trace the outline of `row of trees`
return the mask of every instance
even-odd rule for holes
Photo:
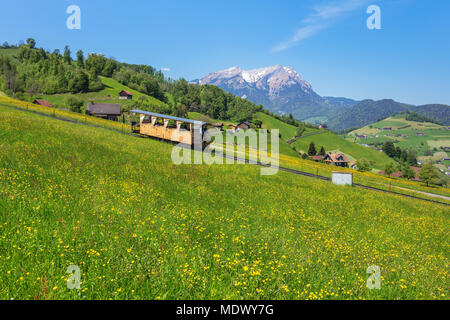
[[[214,119],[233,120],[238,122],[246,120],[251,120],[255,113],[263,110],[261,105],[258,106],[247,100],[226,92],[217,86],[209,85],[204,85],[200,86],[195,84],[190,84],[185,79],[181,79],[170,83],[170,92],[174,101],[174,109],[185,108],[187,111],[198,112],[209,116]]]
[[[326,155],[326,152],[323,146],[321,147],[319,152],[317,152],[316,147],[314,142],[310,142],[310,144],[308,150],[308,156],[312,156],[319,155],[323,156]]]
[[[409,164],[409,165],[413,166],[417,165],[417,152],[413,150],[401,149],[400,147],[396,147],[392,141],[387,141],[383,144],[382,148],[383,152],[387,154],[390,157],[400,162]]]
[[[187,83],[185,79],[175,81],[165,78],[162,72],[157,70],[150,66],[121,63],[112,58],[107,58],[100,54],[91,54],[85,59],[84,53],[80,49],[76,53],[76,59],[73,59],[71,49],[67,45],[62,53],[57,49],[51,53],[41,48],[36,48],[36,41],[31,38],[21,44],[15,58],[7,55],[0,57],[0,89],[10,95],[20,98],[25,94],[31,97],[39,94],[82,93],[102,90],[103,86],[99,76],[109,77],[135,90],[153,97],[165,103],[170,105],[170,110],[159,110],[168,108],[154,106],[145,98],[135,103],[147,110],[163,111],[185,117],[188,111],[196,111],[216,119],[240,121],[251,120],[256,111],[263,111],[262,107],[226,92],[216,86],[208,85],[201,86]],[[295,119],[291,116],[276,116],[288,123],[296,123]],[[68,106],[77,110],[79,103],[73,99],[68,102]],[[173,101],[168,99],[169,93],[173,96]],[[9,44],[5,44],[4,48],[10,48]]]

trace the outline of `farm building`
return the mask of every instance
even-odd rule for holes
[[[133,94],[130,92],[126,90],[122,90],[119,94],[119,99],[125,99],[132,100]]]
[[[148,136],[170,141],[177,142],[192,146],[196,143],[201,143],[203,146],[203,137],[206,126],[205,122],[182,118],[145,111],[139,110],[132,110],[131,112],[140,115],[139,125],[133,125],[133,131]]]
[[[320,124],[319,127],[319,129],[327,129],[328,128],[327,124]]]
[[[415,134],[418,136],[424,136],[425,134],[426,133],[419,132]]]
[[[322,155],[317,155],[313,156],[310,156],[311,159],[317,162],[323,161],[324,160],[324,156]]]
[[[327,153],[324,157],[324,161],[329,164],[332,164],[336,166],[343,167],[347,167],[349,166],[349,162],[343,153]]]
[[[88,103],[88,104],[86,108],[86,114],[106,119],[114,121],[117,121],[119,116],[121,115],[121,109],[120,104],[97,103],[92,102]]]
[[[34,99],[33,104],[35,104],[48,107],[52,107],[52,106],[49,101],[43,100],[35,100]]]
[[[219,129],[221,132],[223,129],[224,124],[222,123],[215,123],[211,125],[214,126],[212,127]]]
[[[241,129],[246,130],[250,128],[251,124],[250,122],[246,121],[244,122],[243,122],[239,124],[235,127],[237,127],[237,129]]]
[[[393,130],[392,127],[384,127],[383,130]]]

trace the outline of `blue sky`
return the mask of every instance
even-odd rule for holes
[[[415,104],[436,103],[450,103],[450,4],[448,0],[421,1],[415,0],[288,0],[282,1],[246,0],[210,1],[203,0],[179,1],[161,0],[141,1],[71,0],[33,1],[25,0],[3,1],[0,15],[0,42],[16,43],[29,37],[35,38],[38,45],[51,50],[69,45],[73,52],[81,48],[85,53],[98,52],[125,62],[151,65],[157,68],[168,68],[165,74],[173,78],[183,77],[189,80],[201,77],[205,74],[234,66],[249,69],[278,64],[292,66],[320,95],[341,96],[357,99],[369,98],[373,99],[392,98],[398,101]],[[66,7],[74,4],[81,8],[81,30],[67,30],[66,25]],[[381,10],[381,30],[369,30],[366,26],[367,6],[377,4]]]

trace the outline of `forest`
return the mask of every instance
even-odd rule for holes
[[[78,50],[73,57],[70,47],[66,45],[62,53],[58,48],[51,52],[41,48],[37,48],[35,39],[29,38],[26,42],[22,42],[17,45],[10,45],[5,43],[0,47],[0,90],[8,95],[22,100],[33,101],[34,97],[40,94],[50,95],[65,93],[77,94],[102,90],[104,85],[98,76],[110,77],[130,88],[155,98],[167,104],[171,110],[161,110],[160,106],[148,105],[146,100],[135,101],[135,106],[158,112],[166,112],[178,116],[186,116],[187,112],[196,111],[215,119],[239,121],[250,120],[257,111],[263,111],[263,107],[224,91],[216,86],[208,85],[201,86],[189,83],[184,79],[175,80],[165,77],[163,73],[148,65],[138,65],[119,62],[112,58],[108,58],[101,54],[91,53],[86,57],[82,50]],[[1,49],[16,49],[16,54],[12,55],[4,54],[5,50]],[[284,116],[282,120],[286,122],[297,122],[291,117]]]

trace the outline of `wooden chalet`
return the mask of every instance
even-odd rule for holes
[[[117,121],[119,116],[121,115],[121,109],[120,104],[97,103],[92,102],[88,103],[88,104],[86,108],[86,114],[106,119],[114,121]]]
[[[182,118],[161,114],[139,110],[132,110],[131,112],[141,115],[139,125],[133,123],[133,131],[144,135],[170,141],[182,143],[188,145],[193,146],[195,142],[203,144],[203,136],[206,126],[205,122]]]
[[[330,164],[341,167],[349,167],[349,162],[347,158],[346,158],[344,154],[332,153],[327,153],[324,157],[324,162]]]
[[[133,95],[130,91],[124,90],[122,90],[119,94],[119,99],[123,99],[132,100],[133,96]]]

